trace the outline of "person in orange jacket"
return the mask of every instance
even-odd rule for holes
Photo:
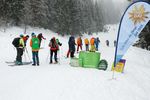
[[[79,46],[82,51],[82,40],[80,36],[77,40],[77,54],[79,50]]]
[[[95,38],[93,36],[90,40],[90,44],[91,46],[90,51],[95,52],[96,51],[94,43],[95,42]]]
[[[88,38],[85,38],[84,41],[86,49],[86,51],[89,51],[89,42]]]

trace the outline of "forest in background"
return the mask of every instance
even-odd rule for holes
[[[113,5],[113,1],[112,0],[105,2],[107,1],[102,0],[101,2],[90,0],[1,0],[0,3],[0,25],[5,27],[10,26],[24,26],[25,28],[28,26],[46,28],[44,29],[49,29],[55,32],[62,34],[81,34],[85,32],[90,32],[88,33],[95,32],[99,32],[104,30],[104,25],[109,24],[115,24],[119,22],[121,15],[122,11]]]

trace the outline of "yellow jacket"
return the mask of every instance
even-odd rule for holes
[[[24,48],[25,46],[23,38],[20,38],[19,43],[19,48]]]

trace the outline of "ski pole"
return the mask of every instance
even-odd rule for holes
[[[47,62],[50,55],[50,54],[49,50],[46,58],[46,62]]]
[[[61,61],[61,45],[60,48],[58,52],[59,52],[59,63],[58,61],[59,65]]]
[[[27,48],[25,46],[25,50],[27,54],[30,61],[31,61],[31,59],[28,52]]]
[[[26,60],[26,55],[24,51],[24,55],[23,53],[25,59],[25,63],[27,59]]]

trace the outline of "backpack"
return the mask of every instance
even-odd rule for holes
[[[14,46],[15,47],[19,47],[19,43],[20,39],[18,36],[18,38],[14,38],[14,41],[13,39],[12,43]]]
[[[55,39],[51,39],[50,43],[51,41],[51,50],[58,50],[59,49],[58,44],[57,44]]]
[[[102,70],[106,70],[108,66],[108,62],[104,59],[101,59],[103,60],[100,60],[99,64],[98,69]]]

